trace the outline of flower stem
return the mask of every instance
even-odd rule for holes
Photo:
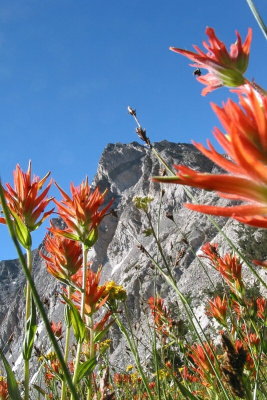
[[[90,359],[94,358],[95,354],[94,337],[95,336],[94,329],[94,322],[93,315],[91,315],[90,318],[90,334],[89,353],[89,359]],[[89,382],[89,384],[87,394],[87,400],[91,400],[92,398],[93,393],[92,388],[92,374],[91,372],[88,378]]]
[[[87,257],[89,249],[85,244],[82,244],[83,256],[83,268],[82,289],[81,300],[80,311],[80,315],[82,320],[84,320],[85,310],[86,289],[86,285],[87,267]],[[78,374],[78,369],[80,361],[80,356],[83,342],[79,340],[77,347],[76,357],[74,371],[73,380],[73,382],[74,386],[77,382]],[[73,400],[73,397],[71,397],[71,400]]]
[[[262,31],[262,32],[264,36],[266,40],[267,38],[267,28],[265,24],[257,10],[255,6],[253,1],[251,0],[246,0],[249,7],[259,26]]]
[[[69,353],[70,335],[70,329],[71,325],[67,324],[66,327],[65,341],[64,360],[67,366]],[[66,391],[67,387],[65,379],[63,379],[62,382],[61,396],[61,400],[65,400],[66,398]],[[67,290],[67,294],[69,301],[71,298],[71,290],[70,286],[68,286]],[[66,307],[68,307],[67,304]]]
[[[153,400],[153,396],[149,387],[147,377],[146,377],[142,367],[141,362],[136,343],[134,341],[131,325],[129,322],[127,311],[125,306],[125,314],[129,327],[129,332],[128,330],[120,319],[116,315],[115,318],[116,322],[120,330],[123,334],[125,337],[130,348],[136,364],[136,367],[140,375],[148,395],[149,400]]]
[[[29,392],[30,370],[30,360],[25,358],[24,363],[24,399],[27,400],[29,399]],[[31,293],[31,288],[28,281],[27,280],[26,289],[26,295],[25,316],[25,336],[27,333],[27,322],[30,317],[31,311],[31,300],[32,302]],[[27,268],[30,274],[32,273],[32,253],[30,248],[26,250],[26,260]]]

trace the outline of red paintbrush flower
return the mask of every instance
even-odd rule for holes
[[[227,50],[225,45],[217,38],[213,29],[209,27],[206,28],[206,33],[209,39],[209,43],[204,41],[203,46],[209,51],[205,54],[198,46],[193,46],[197,53],[173,47],[170,47],[170,50],[182,54],[194,62],[191,66],[199,68],[203,68],[208,70],[207,74],[203,76],[198,76],[197,80],[207,86],[202,91],[202,96],[222,86],[237,87],[243,85],[246,81],[243,75],[247,68],[249,56],[250,46],[252,38],[252,30],[249,28],[247,36],[243,44],[241,40],[240,34],[236,32],[237,39],[236,43],[232,44],[230,50],[230,54]]]
[[[257,316],[261,319],[265,321],[267,317],[267,300],[265,298],[261,297],[259,299],[258,297],[256,301],[257,307]]]
[[[93,245],[97,239],[97,228],[99,224],[112,204],[113,200],[110,201],[107,206],[100,210],[98,209],[103,205],[107,191],[101,193],[98,187],[93,192],[89,184],[87,179],[77,187],[71,184],[70,189],[72,197],[69,196],[56,184],[64,199],[60,202],[54,200],[58,208],[58,212],[60,216],[67,225],[67,229],[65,230],[56,229],[54,227],[50,229],[52,233],[62,235],[73,240],[80,241],[89,247]]]
[[[212,300],[209,300],[209,303],[206,312],[206,314],[213,317],[220,323],[225,326],[227,325],[226,319],[227,309],[228,303],[227,305],[227,300],[224,296],[222,299],[219,295]]]
[[[224,135],[218,128],[214,129],[214,135],[229,157],[227,158],[216,151],[208,140],[208,149],[201,144],[194,143],[196,148],[230,174],[218,174],[200,173],[185,166],[176,165],[177,176],[161,177],[155,177],[154,180],[160,182],[183,184],[200,188],[217,191],[219,196],[230,199],[244,201],[248,204],[226,207],[186,204],[187,208],[204,213],[235,218],[241,222],[254,226],[267,228],[267,96],[260,94],[249,85],[245,85],[238,92],[240,106],[230,100],[221,108],[213,104],[214,110],[228,133]]]
[[[46,255],[40,252],[41,257],[46,260],[46,267],[48,272],[58,279],[66,283],[70,278],[73,275],[82,267],[83,258],[82,251],[81,247],[79,243],[61,236],[56,236],[47,234],[45,238],[44,245],[45,250],[47,251],[49,255]]]
[[[214,372],[212,366],[214,362],[214,355],[209,344],[204,342],[204,346],[198,344],[191,346],[190,351],[188,355],[189,359],[191,359],[196,367],[197,367],[197,372],[200,374],[204,381],[210,377],[210,375],[214,376]]]
[[[50,188],[52,183],[52,179],[42,193],[40,192],[51,172],[47,173],[44,178],[41,179],[37,177],[32,178],[31,173],[31,161],[29,164],[27,172],[23,172],[19,165],[17,165],[14,174],[14,188],[8,182],[4,191],[7,204],[12,215],[18,239],[25,248],[28,248],[31,244],[30,232],[36,230],[53,211],[53,209],[44,213],[46,207],[52,199],[47,197]],[[6,223],[5,218],[0,218],[0,223]]]
[[[152,314],[157,331],[167,336],[169,335],[171,330],[173,326],[173,320],[170,316],[170,312],[169,312],[164,304],[164,300],[162,298],[158,297],[150,297],[147,302],[152,313]]]
[[[203,254],[200,254],[199,257],[207,258],[211,263],[211,264],[215,266],[217,262],[220,257],[218,250],[218,243],[214,243],[206,242],[201,248],[201,250]]]
[[[244,289],[244,286],[242,280],[242,265],[237,257],[230,254],[226,254],[225,256],[219,259],[218,260],[218,264],[217,262],[216,268],[222,276],[233,292],[242,297]]]
[[[108,295],[103,298],[103,294],[105,290],[105,285],[100,286],[99,284],[101,275],[101,271],[93,272],[90,268],[86,272],[86,276],[85,299],[85,315],[91,315],[101,308],[106,302],[108,298]],[[72,276],[72,280],[78,287],[82,288],[83,272],[81,269],[76,274]],[[71,296],[78,309],[80,309],[82,296],[80,290],[76,290]]]
[[[53,320],[50,324],[52,330],[54,334],[57,338],[62,338],[62,323],[61,321],[57,323],[54,321]]]

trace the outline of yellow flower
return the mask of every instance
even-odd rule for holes
[[[110,301],[119,300],[124,301],[126,298],[126,290],[121,285],[117,285],[114,281],[109,281],[105,283],[105,289],[103,293],[103,296],[109,296],[108,299]]]
[[[158,372],[158,375],[160,380],[164,380],[166,378],[170,375],[169,372],[164,369],[160,369]]]
[[[110,340],[112,339],[107,339],[99,343],[99,350],[101,353],[106,351],[110,346],[112,341]]]
[[[55,352],[50,352],[48,353],[43,357],[47,360],[52,360],[57,358],[57,356]]]

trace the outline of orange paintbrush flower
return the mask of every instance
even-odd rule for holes
[[[248,203],[235,206],[223,207],[200,205],[186,204],[187,208],[204,213],[235,218],[241,222],[254,226],[267,228],[267,102],[267,96],[260,94],[248,84],[238,91],[239,105],[230,100],[221,108],[215,105],[212,106],[227,132],[225,136],[219,129],[215,128],[214,135],[227,154],[229,158],[217,152],[208,140],[208,149],[198,143],[194,143],[195,147],[219,166],[228,172],[228,174],[218,174],[200,173],[185,166],[176,165],[177,176],[163,177],[155,177],[154,180],[159,182],[174,183],[192,186],[209,190],[216,190],[221,197],[236,200],[241,200]]]
[[[261,297],[259,299],[258,297],[256,301],[257,307],[257,316],[261,319],[265,321],[267,317],[267,300],[265,298]]]
[[[230,49],[230,53],[228,52],[224,43],[217,38],[213,29],[209,27],[206,28],[206,33],[209,39],[209,43],[203,41],[203,45],[208,51],[206,55],[198,46],[193,46],[197,53],[173,47],[170,47],[170,50],[182,54],[194,62],[191,66],[199,68],[203,68],[209,70],[206,75],[197,77],[198,81],[207,86],[202,91],[202,96],[222,86],[237,87],[244,84],[246,81],[243,75],[247,68],[249,56],[250,46],[252,38],[252,30],[249,28],[247,36],[243,44],[241,40],[240,34],[236,32],[237,39],[236,43],[232,44]]]
[[[164,300],[162,298],[158,297],[150,297],[147,302],[152,313],[152,314],[157,331],[167,336],[169,335],[174,323],[173,319],[170,316],[170,312],[169,312],[164,304]]]
[[[225,326],[227,326],[226,318],[227,310],[227,300],[225,297],[221,298],[222,297],[218,296],[212,300],[209,300],[209,303],[206,312],[206,314],[213,317],[220,323]]]
[[[208,343],[204,343],[204,346],[196,344],[196,345],[191,346],[190,351],[188,355],[189,359],[191,359],[196,367],[197,367],[197,372],[201,375],[204,380],[208,379],[210,375],[214,375],[214,372],[212,366],[214,362],[215,361],[213,351],[212,353],[211,347]]]
[[[101,274],[100,270],[95,273],[90,268],[86,272],[85,300],[85,315],[91,315],[101,308],[106,302],[108,298],[108,295],[103,298],[103,294],[105,290],[105,285],[101,286],[99,285]],[[72,276],[72,280],[78,287],[82,288],[83,273],[80,269],[76,274]],[[80,291],[76,290],[71,296],[78,309],[80,309],[82,296]]]
[[[58,279],[64,282],[69,280],[71,276],[75,274],[82,266],[83,259],[81,247],[79,243],[61,236],[56,236],[47,234],[45,238],[44,245],[45,250],[47,251],[49,255],[46,255],[40,252],[41,257],[46,260],[46,267],[48,272]]]
[[[14,188],[8,182],[4,190],[6,201],[13,218],[18,237],[22,245],[26,248],[30,246],[31,242],[29,233],[39,227],[43,222],[53,211],[53,209],[44,213],[46,207],[52,199],[47,197],[52,181],[52,179],[42,193],[40,192],[50,173],[47,173],[44,178],[41,179],[37,177],[32,178],[31,169],[31,163],[30,161],[27,172],[23,172],[19,165],[17,165],[14,174]],[[0,218],[0,223],[6,223],[5,218]]]
[[[70,238],[70,239],[80,241],[89,247],[93,245],[97,239],[97,228],[113,201],[110,201],[107,206],[100,210],[98,209],[103,205],[107,191],[101,193],[98,186],[93,192],[86,178],[77,188],[72,184],[70,185],[70,189],[72,197],[69,196],[56,184],[63,197],[61,202],[54,200],[58,208],[58,212],[60,216],[67,225],[67,230],[62,230],[51,227],[51,232]]]
[[[217,262],[220,257],[218,250],[218,243],[214,243],[206,242],[201,248],[201,250],[203,254],[199,255],[200,257],[207,258],[211,263],[211,264],[215,266]]]
[[[244,289],[244,286],[242,280],[242,265],[240,261],[236,256],[232,256],[232,255],[228,253],[223,257],[219,259],[217,265],[215,266],[216,268],[222,276],[233,292],[242,297]]]
[[[53,320],[50,324],[52,330],[54,334],[57,338],[62,338],[62,323],[61,321],[57,323],[54,321]]]

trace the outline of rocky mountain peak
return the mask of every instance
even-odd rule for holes
[[[133,201],[134,196],[151,196],[153,200],[150,206],[151,220],[155,228],[159,233],[159,240],[164,251],[166,260],[170,266],[182,292],[193,297],[195,307],[198,307],[199,301],[211,287],[210,278],[215,286],[221,282],[213,270],[209,270],[210,280],[200,265],[196,256],[202,245],[208,241],[215,241],[221,243],[222,252],[229,246],[207,216],[195,213],[183,207],[183,203],[189,200],[182,186],[176,185],[161,185],[152,181],[151,176],[159,174],[162,167],[152,151],[136,142],[128,144],[108,144],[104,150],[100,160],[94,182],[101,190],[109,189],[108,200],[114,198],[114,212],[105,217],[99,228],[99,239],[90,255],[95,268],[103,264],[103,280],[113,280],[125,287],[128,295],[127,303],[132,323],[140,328],[146,319],[143,305],[156,289],[160,295],[167,298],[170,302],[174,301],[174,295],[164,280],[155,274],[151,260],[142,251],[142,246],[162,264],[162,259],[159,255],[153,237],[145,234],[149,226],[144,214],[134,206]],[[16,363],[17,372],[21,369],[20,359],[23,325],[24,301],[23,291],[24,279],[17,260],[0,261],[0,293],[6,293],[0,296],[1,347],[9,350],[9,361]],[[206,158],[190,144],[176,143],[162,141],[154,144],[155,148],[169,165],[183,164],[195,169],[208,172],[215,170],[214,164]],[[217,225],[234,241],[235,245],[254,258],[262,258],[266,233],[262,230],[256,230],[241,226],[238,222],[216,217]],[[58,301],[57,293],[61,285],[47,273],[44,263],[36,250],[34,254],[34,277],[41,297],[45,303],[50,320],[63,320],[62,304]],[[126,362],[127,356],[123,357],[125,344],[118,331],[113,328],[113,362],[122,365]],[[191,189],[198,203],[229,204],[228,200],[220,199],[214,193]],[[43,351],[49,347],[41,322],[38,329],[39,337],[36,345]],[[13,342],[7,345],[8,340],[13,334]]]

